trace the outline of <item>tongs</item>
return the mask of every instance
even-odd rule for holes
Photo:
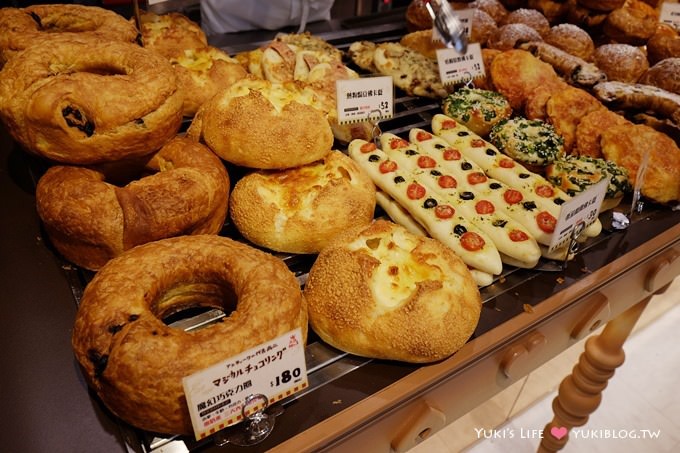
[[[426,7],[433,21],[434,27],[441,37],[446,47],[453,48],[461,54],[465,54],[467,50],[468,40],[464,25],[452,8],[447,0],[430,0],[425,2]]]

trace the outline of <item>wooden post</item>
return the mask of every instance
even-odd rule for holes
[[[552,421],[545,426],[543,437],[538,449],[538,453],[552,453],[561,450],[568,442],[568,432],[571,428],[584,425],[590,416],[598,407],[602,398],[602,392],[617,368],[623,364],[625,357],[622,347],[652,296],[649,296],[607,323],[601,334],[590,337],[586,342],[585,348],[571,374],[562,381],[552,406],[554,414]]]

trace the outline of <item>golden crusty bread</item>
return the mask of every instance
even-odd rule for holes
[[[214,235],[198,235],[165,239],[137,247],[106,264],[86,287],[76,315],[72,338],[73,349],[88,384],[112,412],[136,427],[153,432],[191,435],[193,431],[182,381],[186,377],[298,328],[306,342],[307,326],[306,305],[299,286],[293,274],[280,259],[228,238]],[[226,316],[219,322],[189,332],[166,325],[162,319],[176,312],[195,307],[210,307],[223,310]]]
[[[640,124],[628,124],[611,127],[603,132],[601,140],[603,154],[605,158],[627,169],[631,184],[635,185],[638,170],[643,159],[643,153],[649,152],[649,160],[647,169],[641,189],[642,196],[659,203],[667,203],[680,200],[680,149],[673,139],[662,133],[648,126]]]
[[[678,76],[680,73],[680,58],[668,58],[658,62],[643,73],[638,82],[642,84],[652,85],[667,91],[680,95],[680,77]]]
[[[236,165],[258,169],[285,169],[307,164],[323,158],[331,149],[333,142],[332,130],[322,108],[313,92],[299,89],[295,84],[277,84],[248,77],[238,81],[225,90],[219,92],[200,108],[186,134],[193,139],[201,139],[221,158]]]
[[[319,253],[338,233],[355,226],[369,225],[373,217],[376,203],[374,186],[371,180],[349,157],[338,151],[332,151],[321,160],[304,166],[278,171],[262,171],[249,174],[240,179],[234,188],[230,203],[230,216],[234,224],[244,237],[255,244],[275,251],[295,253]]]
[[[194,22],[186,16],[177,12],[172,12],[161,15],[146,11],[141,14],[141,24],[142,38],[144,46],[153,50],[168,58],[176,57],[182,55],[186,49],[191,49],[204,47],[208,45],[207,38],[200,25]]]
[[[572,152],[579,156],[586,156],[596,158],[603,158],[602,152],[601,139],[602,132],[613,126],[631,124],[633,124],[621,115],[603,107],[592,111],[582,116],[576,127],[575,136],[575,148]]]
[[[461,259],[450,249],[434,239],[414,235],[401,226],[381,219],[368,226],[348,230],[321,252],[312,266],[304,292],[308,305],[310,327],[327,343],[342,350],[361,356],[417,363],[432,362],[446,358],[461,348],[475,330],[481,312],[481,298],[475,281]]]
[[[108,179],[104,171],[72,166],[53,166],[39,180],[36,190],[37,210],[52,244],[68,260],[86,269],[97,270],[112,258],[137,245],[167,237],[188,234],[216,234],[221,230],[226,216],[229,190],[229,178],[222,162],[205,146],[184,138],[175,138],[146,160],[134,173],[152,174],[122,185]]]

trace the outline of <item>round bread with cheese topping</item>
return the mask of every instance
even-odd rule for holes
[[[442,109],[445,114],[455,119],[467,127],[480,136],[484,136],[488,135],[492,127],[501,121],[510,117],[512,113],[512,109],[507,99],[499,93],[492,91],[480,89],[463,87],[457,90],[445,98],[442,105]]]
[[[533,170],[548,165],[564,153],[563,146],[563,138],[557,134],[553,126],[542,120],[531,120],[521,117],[514,117],[500,122],[493,127],[489,136],[491,143],[507,155]]]
[[[236,82],[226,89],[219,92],[201,106],[187,132],[187,137],[203,141],[221,158],[236,165],[256,169],[286,169],[308,164],[323,158],[331,150],[333,143],[333,133],[318,97],[313,91],[301,89],[294,82],[282,84],[247,77]]]
[[[233,189],[230,205],[230,216],[235,226],[244,237],[254,244],[274,251],[306,254],[319,252],[339,233],[349,228],[368,225],[373,218],[376,203],[375,188],[371,180],[354,161],[339,151],[332,151],[322,159],[312,164],[286,170],[253,172],[240,179]]]
[[[434,362],[450,356],[462,347],[474,332],[481,313],[481,298],[476,283],[467,267],[451,249],[434,239],[414,235],[401,226],[385,220],[377,220],[368,226],[351,229],[341,235],[320,253],[310,270],[304,293],[308,306],[310,325],[323,341],[339,349],[359,356],[416,363]]]

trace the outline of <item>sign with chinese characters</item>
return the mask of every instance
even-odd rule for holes
[[[357,79],[336,80],[337,115],[339,124],[346,124],[372,120],[376,121],[393,117],[394,91],[392,76],[379,76],[377,77],[365,77]]]
[[[484,77],[485,71],[479,43],[470,43],[465,54],[460,53],[454,49],[448,48],[437,50],[437,57],[439,68],[441,82],[446,85],[462,83],[466,83],[477,78]]]
[[[559,218],[556,225],[549,248],[550,253],[568,244],[572,238],[572,232],[576,229],[581,229],[588,226],[597,220],[600,209],[605,196],[609,181],[606,178],[582,192],[577,194],[562,205]]]
[[[680,30],[680,3],[674,3],[664,2],[661,6],[659,21],[662,23],[668,24],[672,26],[678,30]]]
[[[183,386],[196,439],[200,440],[218,431],[243,420],[243,407],[248,396],[255,394],[267,395],[270,405],[307,387],[308,383],[304,351],[304,345],[301,329],[298,328],[266,343],[262,344],[203,370],[183,378]]]

